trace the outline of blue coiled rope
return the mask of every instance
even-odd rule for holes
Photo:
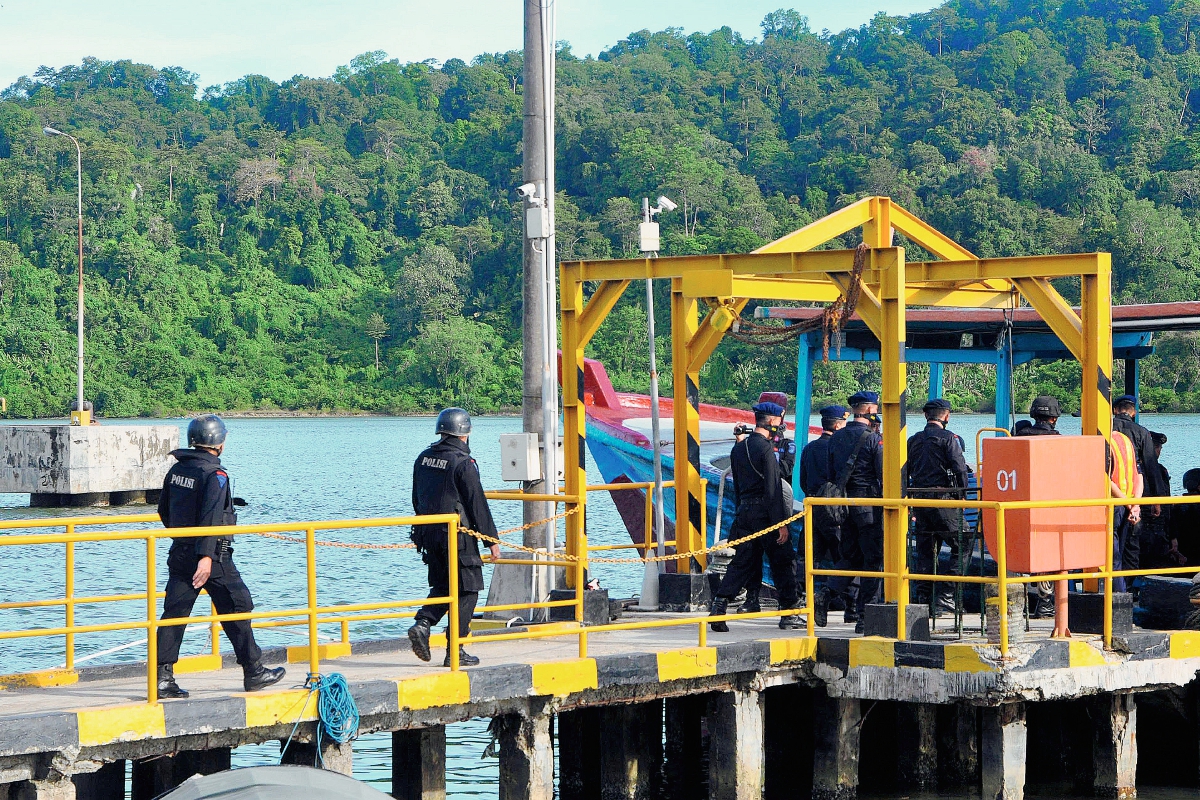
[[[322,767],[324,767],[321,743],[323,738],[342,743],[350,742],[357,734],[360,722],[359,710],[343,675],[339,673],[332,673],[326,676],[309,674],[305,684],[310,696],[314,691],[318,693],[318,717],[316,751]],[[299,716],[280,754],[281,763],[298,727],[300,720]],[[302,709],[308,705],[306,699]]]

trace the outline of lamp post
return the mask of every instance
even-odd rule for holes
[[[77,200],[78,242],[78,282],[77,305],[77,402],[76,409],[71,415],[72,425],[90,425],[90,412],[85,409],[84,394],[84,289],[82,191],[82,164],[81,149],[78,141],[75,137],[48,126],[44,126],[43,133],[48,136],[60,136],[70,139],[75,145],[77,152]]]

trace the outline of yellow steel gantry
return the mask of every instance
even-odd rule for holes
[[[670,279],[674,410],[677,549],[680,553],[702,551],[707,543],[700,525],[705,496],[699,470],[699,371],[750,299],[830,302],[849,291],[855,251],[812,249],[858,227],[869,250],[856,311],[881,344],[884,457],[884,498],[902,498],[901,473],[906,460],[906,404],[905,313],[908,306],[1011,308],[1022,295],[1081,363],[1084,377],[1081,410],[1083,431],[1111,437],[1111,255],[1102,253],[981,259],[886,197],[864,198],[749,254],[666,257],[649,259],[563,262],[560,266],[562,294],[562,357],[565,469],[565,494],[582,507],[567,522],[567,548],[570,555],[586,557],[584,349],[632,279]],[[891,602],[908,595],[905,546],[907,508],[898,505],[884,510],[885,571],[897,576],[885,579],[885,598]],[[1049,281],[1066,277],[1081,278],[1081,310],[1078,315]],[[892,246],[892,231],[898,231],[941,261],[906,262],[904,248]],[[677,564],[681,571],[692,567],[686,557]],[[703,320],[697,320],[701,303],[707,308]],[[706,556],[692,557],[704,569]]]

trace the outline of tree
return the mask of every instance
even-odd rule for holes
[[[379,341],[387,336],[390,328],[381,313],[374,312],[369,315],[364,326],[364,331],[368,337],[374,340],[375,350],[375,369],[379,370]]]

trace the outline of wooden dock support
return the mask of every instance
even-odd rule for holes
[[[392,797],[401,800],[446,800],[446,729],[442,724],[430,727],[396,731],[392,733]]]
[[[498,718],[500,753],[499,800],[554,800],[554,758],[551,731],[551,715],[545,714],[529,717],[517,714],[510,714]]]
[[[319,756],[316,743],[300,742],[293,741],[286,746],[286,751],[282,752],[281,763],[315,767],[348,775],[353,774],[353,763],[352,742],[340,743],[332,741],[321,740]]]
[[[978,707],[960,703],[938,707],[938,788],[943,791],[966,787],[980,786],[980,768],[978,722]]]
[[[709,756],[709,799],[714,800],[760,800],[763,791],[765,771],[764,725],[764,706],[762,694],[756,691],[735,690],[711,695],[708,706]]]
[[[651,800],[658,797],[663,761],[663,704],[661,700],[647,703],[639,703],[604,707],[600,709],[600,768],[601,800]]]
[[[897,744],[897,788],[903,791],[936,791],[938,783],[937,705],[922,703],[902,703],[897,706],[896,740]]]
[[[108,800],[125,797],[126,761],[120,760],[103,764],[97,771],[89,773],[77,773],[71,777],[75,785],[75,794],[76,800]]]
[[[830,698],[825,692],[817,691],[814,700],[814,735],[815,743],[812,800],[853,800],[857,797],[861,723],[862,719],[860,699],[852,698]]]
[[[1091,704],[1093,731],[1093,788],[1096,796],[1124,799],[1136,797],[1137,746],[1136,731],[1136,703],[1133,693],[1114,693],[1093,698]]]
[[[708,700],[707,695],[685,695],[665,699],[665,743],[664,796],[672,800],[687,800],[704,796],[704,777],[696,767],[703,762],[705,747],[703,726]]]
[[[983,709],[981,770],[982,768],[982,800],[1023,800],[1026,774],[1027,732],[1025,704],[1021,701]]]

